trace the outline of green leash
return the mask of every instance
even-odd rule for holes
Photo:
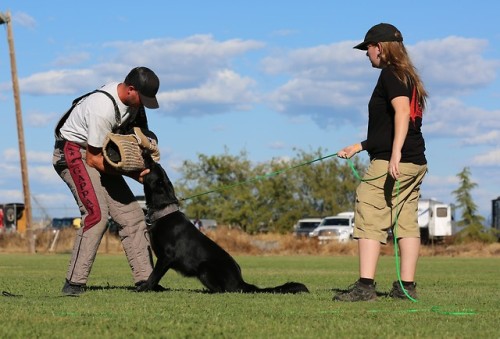
[[[198,197],[212,193],[221,191],[243,185],[275,176],[288,171],[304,166],[312,164],[312,163],[336,156],[336,153],[321,157],[308,161],[303,162],[294,166],[290,167],[280,170],[268,173],[263,175],[257,176],[248,180],[229,185],[222,186],[222,187],[211,190],[198,194],[197,194],[184,198],[178,200],[182,201],[189,200]]]
[[[398,219],[399,211],[397,207],[396,212],[393,235],[395,251],[396,269],[398,281],[406,297],[413,302],[415,303],[419,302],[417,300],[409,295],[403,284],[401,279],[399,253],[398,254],[397,231]],[[477,313],[472,310],[465,310],[461,312],[459,310],[458,312],[454,311],[453,312],[440,310],[440,307],[436,306],[431,307],[431,311],[443,315],[452,315],[456,316],[469,315],[474,315]],[[361,181],[367,182],[378,179],[386,175],[386,173],[377,177],[368,179],[364,179],[360,177],[351,160],[347,159],[352,170],[355,176]],[[399,206],[399,202],[400,184],[399,180],[395,180],[396,188],[396,207]],[[415,312],[419,310],[408,310],[408,312]]]
[[[417,300],[410,296],[407,292],[403,285],[401,278],[400,269],[400,264],[398,251],[397,234],[397,230],[399,210],[398,211],[399,205],[399,200],[400,184],[399,180],[395,180],[396,188],[396,212],[393,235],[394,245],[395,250],[396,268],[397,275],[398,281],[406,297],[413,302],[417,302]],[[387,172],[377,177],[372,178],[368,179],[364,179],[360,177],[351,160],[347,159],[352,170],[355,176],[361,181],[366,182],[375,180],[387,175]]]

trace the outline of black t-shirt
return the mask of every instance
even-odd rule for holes
[[[369,154],[371,159],[380,159],[389,161],[391,156],[394,136],[394,122],[395,112],[390,100],[400,96],[408,96],[411,103],[413,88],[408,88],[405,83],[401,82],[394,73],[391,66],[382,69],[379,78],[368,105],[369,117],[367,139],[363,146]],[[421,132],[422,118],[421,113],[410,117],[408,133],[402,148],[402,155],[401,162],[407,162],[422,165],[427,163],[425,156],[425,143]]]

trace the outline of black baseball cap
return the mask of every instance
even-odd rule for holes
[[[159,79],[155,73],[150,69],[146,67],[136,67],[131,70],[124,80],[125,84],[129,85],[134,86],[139,93],[140,98],[143,105],[148,108],[152,109],[160,107],[156,98],[159,87]]]
[[[386,23],[381,23],[376,25],[369,29],[365,36],[365,38],[363,42],[353,47],[353,48],[363,50],[367,50],[369,44],[372,43],[386,42],[393,41],[402,42],[403,38],[401,32],[394,26],[390,24]]]

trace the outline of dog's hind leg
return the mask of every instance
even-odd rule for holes
[[[151,274],[146,282],[138,286],[136,290],[140,292],[153,290],[158,284],[161,279],[166,273],[170,267],[170,263],[163,258],[158,258],[156,263]]]
[[[218,269],[216,269],[207,262],[199,264],[198,273],[197,277],[200,281],[210,292],[217,293],[221,293],[226,292],[225,288],[225,284],[222,278],[219,273]]]
[[[220,263],[213,263],[205,262],[200,265],[198,277],[202,284],[212,292],[217,293],[231,292],[246,293],[254,292],[258,289],[255,285],[248,284],[242,279],[239,267],[231,265],[227,266]]]

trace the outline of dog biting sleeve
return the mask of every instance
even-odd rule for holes
[[[139,171],[143,170],[145,166],[144,160],[142,156],[142,151],[138,141],[135,135],[125,135],[110,133],[108,133],[104,142],[103,149],[103,154],[106,161],[114,168],[120,171],[126,172]]]
[[[142,151],[145,150],[149,152],[155,162],[159,162],[160,158],[160,153],[157,138],[153,132],[146,129],[142,129],[138,127],[134,127],[130,134],[126,134],[108,133],[104,142],[103,149],[103,154],[106,161],[115,169],[126,172],[143,170],[145,166],[144,160],[142,155]]]
[[[140,147],[149,151],[152,157],[155,162],[159,162],[160,158],[160,153],[158,145],[158,140],[155,134],[151,130],[142,129],[138,127],[134,127],[133,130],[138,142]]]

